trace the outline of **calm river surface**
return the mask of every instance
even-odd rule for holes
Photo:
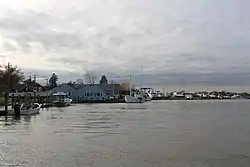
[[[250,101],[154,101],[143,104],[81,104],[65,108],[52,108],[42,110],[39,115],[17,119],[13,117],[0,117],[0,166],[14,165],[28,167],[131,167],[241,167],[250,167]]]

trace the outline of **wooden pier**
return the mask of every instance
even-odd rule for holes
[[[1,109],[0,112],[0,116],[4,116],[7,115],[8,111],[12,109],[16,103],[22,104],[20,103],[26,104],[37,103],[42,104],[42,106],[43,108],[48,107],[50,107],[52,103],[52,92],[50,91],[46,91],[44,92],[31,92],[9,93],[5,93],[4,100],[4,109]]]

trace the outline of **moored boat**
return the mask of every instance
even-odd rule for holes
[[[146,99],[144,95],[142,94],[134,93],[132,94],[131,79],[131,74],[130,77],[130,94],[126,96],[125,97],[125,102],[128,103],[142,103],[146,101]]]
[[[145,97],[139,94],[135,94],[134,96],[129,95],[125,96],[125,99],[126,103],[142,103],[146,101]]]
[[[145,95],[144,96],[146,101],[151,101],[153,98],[153,93],[152,95],[153,89],[151,88],[140,88],[139,92],[140,90],[141,94]]]
[[[39,114],[41,106],[41,105],[37,103],[34,103],[30,105],[21,105],[20,108],[20,115],[30,115]],[[14,109],[8,111],[8,115],[16,115],[16,113]]]
[[[70,106],[72,101],[72,99],[68,98],[67,99],[67,94],[63,92],[56,92],[58,93],[54,93],[53,96],[55,100],[53,102],[53,106],[58,107],[63,107]]]
[[[154,96],[150,93],[145,93],[145,97],[146,101],[151,101],[153,97]]]

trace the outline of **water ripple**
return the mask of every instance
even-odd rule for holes
[[[214,102],[198,101],[162,101],[135,105],[119,104],[76,105],[65,108],[51,108],[47,110],[41,110],[40,114],[36,116],[26,117],[0,117],[0,165],[17,165],[27,167],[34,166],[38,167],[81,166],[106,167],[119,166],[135,166],[139,167],[156,166],[179,166],[206,167],[210,166],[231,167],[240,166],[248,167],[250,164],[249,138],[250,140],[250,124],[249,120],[250,114],[250,103],[246,102],[222,102],[218,101]]]

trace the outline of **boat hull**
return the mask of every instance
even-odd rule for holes
[[[72,99],[67,98],[64,100],[67,106],[70,106],[72,102]]]
[[[31,109],[27,109],[21,108],[20,113],[20,115],[32,115],[39,114],[41,106],[40,103],[37,108]],[[16,114],[14,110],[9,110],[8,113],[8,115],[16,115]]]
[[[128,103],[144,103],[145,102],[145,98],[141,97],[135,97],[129,96],[125,96],[125,102]]]
[[[53,102],[53,106],[56,107],[64,107],[68,106],[67,103],[63,102]]]
[[[149,93],[147,93],[146,96],[146,101],[151,101],[153,97],[153,95]]]
[[[54,101],[53,104],[54,107],[66,107],[71,105],[72,101],[72,99],[70,99],[66,98],[66,99],[58,101]]]

